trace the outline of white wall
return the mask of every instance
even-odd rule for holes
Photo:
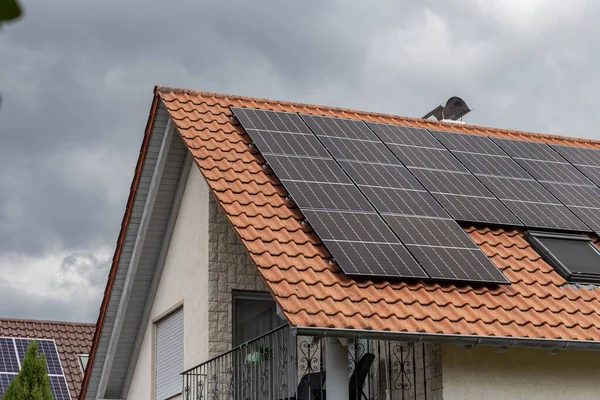
[[[562,351],[555,355],[539,349],[517,349],[513,348],[502,354],[489,347],[476,348],[471,351],[461,351],[454,345],[444,345],[442,351],[443,385],[443,400],[494,399],[525,399],[529,400],[578,399],[600,399],[600,354],[595,352],[573,351]]]
[[[197,365],[208,358],[208,247],[209,189],[197,166],[193,162],[188,179],[159,285],[153,306],[149,324],[147,325],[141,349],[127,399],[151,399],[153,380],[153,320],[170,310],[179,303],[183,304],[184,316],[184,370]]]

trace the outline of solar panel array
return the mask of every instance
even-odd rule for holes
[[[600,188],[576,167],[561,156],[562,153],[578,161],[577,150],[570,152],[566,151],[560,146],[552,147],[544,143],[519,141],[515,140],[493,138],[495,142],[514,159],[550,192],[564,204],[590,228],[580,230],[585,231],[590,229],[600,235]]]
[[[70,395],[67,384],[59,357],[55,342],[47,339],[34,339],[14,338],[0,337],[0,399],[8,386],[20,370],[23,359],[27,348],[31,340],[35,340],[38,344],[38,353],[44,354],[46,358],[47,371],[49,376],[51,389],[55,400],[70,400]]]
[[[600,150],[494,138],[485,136],[328,117],[251,109],[232,108],[233,112],[287,192],[344,272],[350,275],[377,276],[491,283],[507,283],[506,279],[457,222],[479,223],[550,230],[600,233]]]
[[[279,112],[235,108],[233,111],[271,168],[343,271],[350,275],[414,278],[432,278],[443,280],[506,283],[506,279],[430,193],[426,190],[386,145],[363,122],[330,118],[323,118]]]
[[[234,109],[235,114],[271,168],[318,235],[346,273],[356,275],[385,276],[391,273],[404,277],[424,278],[428,276],[381,217],[297,114],[247,109]]]
[[[507,154],[487,136],[476,135],[442,131],[432,131],[433,135],[461,161],[464,166],[474,175],[519,218],[526,227],[531,228],[554,229],[574,231],[584,231],[588,230],[587,226],[541,184],[534,179],[526,170]]]
[[[373,206],[392,230],[431,278],[441,280],[489,282],[506,282],[504,276],[481,251],[460,226],[453,220],[439,203],[420,183],[385,144],[381,141],[367,125],[360,121],[305,115],[301,115],[302,118]]]
[[[480,223],[489,223],[518,226],[522,225],[521,221],[474,176],[468,171],[466,167],[427,130],[403,126],[368,123],[371,128],[382,140],[444,207],[455,220]]]

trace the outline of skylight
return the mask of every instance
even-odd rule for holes
[[[587,235],[560,234],[541,232],[530,232],[528,234],[528,239],[534,248],[542,257],[550,265],[566,279],[570,282],[600,284],[600,252],[597,246],[591,241]]]

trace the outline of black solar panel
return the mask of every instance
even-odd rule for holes
[[[471,153],[477,153],[483,155],[496,155],[505,156],[506,154],[492,142],[490,140],[488,136],[469,134],[462,134],[450,131],[446,131],[430,130],[430,131],[448,150]]]
[[[319,236],[346,274],[353,275],[422,278],[428,277],[403,245],[377,214],[317,211],[305,210],[304,214]]]
[[[511,139],[495,138],[490,138],[505,151],[511,157],[519,159],[540,160],[545,161],[564,162],[564,159],[558,154],[546,143],[525,141]]]
[[[384,143],[395,145],[403,145],[420,147],[425,148],[433,148],[444,149],[440,142],[435,139],[426,129],[402,126],[398,125],[379,124],[367,122],[367,124]]]
[[[282,156],[277,156],[269,155],[268,165],[275,173],[279,179],[294,180],[305,180],[309,176],[311,181],[318,182],[347,183],[352,182],[345,173],[341,170],[336,162],[331,159],[305,158]]]
[[[361,185],[368,185],[372,186],[418,190],[425,190],[419,182],[407,168],[401,165],[388,165],[373,163],[362,163],[343,161],[338,162],[345,171],[356,184]]]
[[[574,165],[585,175],[597,185],[600,185],[600,150],[596,149],[572,146],[556,145],[551,145],[552,148],[568,161]]]
[[[320,182],[309,182],[286,180],[281,180],[289,194],[290,193],[293,200],[300,208],[339,210],[346,210],[369,211],[373,210],[369,203],[354,184],[332,184]]]
[[[386,188],[367,186],[360,186],[363,192],[372,203],[377,211],[383,214],[391,214],[414,215],[444,218],[448,218],[448,214],[436,200],[427,191],[417,190],[409,190],[390,188]]]
[[[398,164],[397,159],[382,142],[361,141],[349,139],[344,139],[325,137],[320,137],[321,141],[331,153],[336,160],[347,160],[369,162],[379,163]]]
[[[588,178],[592,181],[598,186],[600,186],[600,167],[598,166],[586,166],[578,165],[577,168],[579,170]]]
[[[593,183],[573,166],[565,162],[555,162],[536,160],[532,160],[518,159],[517,161],[536,179],[541,182],[567,183],[577,185],[590,185]]]
[[[466,167],[470,171],[474,174],[519,178],[522,179],[531,179],[531,175],[517,163],[512,159],[506,156],[489,155],[485,155],[453,151],[453,153]]]
[[[393,153],[401,160],[403,164],[410,168],[417,168],[447,171],[467,172],[467,170],[447,149],[434,149],[400,145],[388,144]]]

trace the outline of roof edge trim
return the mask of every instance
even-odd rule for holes
[[[410,342],[426,342],[446,343],[470,346],[484,345],[504,348],[517,347],[525,347],[558,350],[579,350],[600,351],[600,341],[538,338],[495,336],[485,336],[416,332],[399,332],[334,328],[306,327],[291,327],[293,335],[300,336],[339,337],[353,339],[365,338],[387,340],[396,340]]]

